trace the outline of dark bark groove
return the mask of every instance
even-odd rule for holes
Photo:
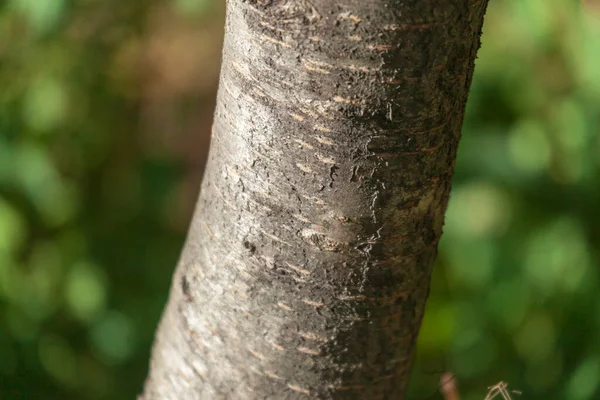
[[[211,150],[198,204],[157,336],[143,400],[234,399],[403,399],[413,351],[429,289],[431,270],[440,238],[463,116],[487,0],[229,0],[221,76]]]

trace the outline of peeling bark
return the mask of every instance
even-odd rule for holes
[[[143,400],[234,399],[403,399],[413,352],[423,313],[450,188],[452,173],[487,0],[229,0],[219,93],[209,159],[196,210],[157,335]]]

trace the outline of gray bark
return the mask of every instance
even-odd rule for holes
[[[487,0],[229,0],[221,77],[209,160],[196,210],[157,334],[143,400],[234,399],[403,399],[412,356],[428,293],[431,271],[441,233],[461,127]]]

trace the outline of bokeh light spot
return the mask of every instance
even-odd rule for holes
[[[93,326],[91,333],[92,344],[102,358],[108,363],[119,363],[128,359],[133,352],[136,338],[133,325],[129,317],[119,312],[113,311],[107,314]]]
[[[520,355],[525,359],[527,363],[536,366],[546,361],[552,357],[556,344],[557,334],[555,325],[549,314],[541,312],[537,312],[529,315],[515,335],[515,346]]]
[[[17,210],[8,202],[1,197],[0,198],[0,254],[4,253],[7,254],[17,250],[24,240],[26,232],[26,227],[25,222]],[[0,264],[0,269],[4,267]]]
[[[594,398],[594,394],[599,387],[600,381],[600,361],[599,356],[595,355],[586,359],[575,371],[568,382],[566,389],[568,398],[571,400],[590,400]]]
[[[542,172],[548,168],[551,155],[551,148],[547,137],[546,132],[541,123],[535,120],[529,119],[520,122],[512,129],[509,135],[509,153],[515,166],[525,173],[534,175]]]
[[[88,262],[79,262],[73,266],[67,280],[66,297],[67,303],[74,316],[84,321],[90,321],[105,309],[107,293],[106,280],[100,269],[96,266]]]
[[[580,225],[574,220],[568,217],[563,217],[548,224],[532,234],[528,244],[525,265],[525,270],[531,282],[545,293],[550,293],[557,289],[567,292],[577,291],[584,283],[585,276],[589,273],[590,263],[590,256],[587,249],[585,235]]]
[[[39,343],[39,358],[42,365],[48,374],[67,386],[76,386],[78,381],[77,366],[75,354],[67,342],[58,336],[48,334],[40,338]]]

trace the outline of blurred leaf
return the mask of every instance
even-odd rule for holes
[[[61,18],[63,14],[65,6],[64,0],[11,0],[11,6],[16,10],[24,14],[37,32],[43,33],[53,28]]]
[[[556,131],[556,135],[561,145],[567,149],[575,152],[585,149],[590,137],[590,130],[588,124],[588,120],[584,109],[581,104],[572,98],[567,98],[558,104],[557,111],[553,116],[556,123],[555,127]],[[580,156],[583,154],[576,153],[575,156]]]
[[[70,189],[60,176],[48,155],[43,149],[38,146],[27,144],[21,146],[17,153],[16,174],[21,185],[32,202],[37,208],[47,225],[54,226],[62,224],[72,217],[76,210],[76,193]]]
[[[600,382],[600,360],[597,355],[592,355],[583,362],[575,371],[569,379],[566,389],[568,398],[572,400],[584,400],[593,399],[595,396],[595,392],[598,390]]]
[[[125,361],[131,356],[135,343],[135,335],[132,323],[128,317],[121,313],[113,311],[106,314],[104,318],[94,325],[91,334],[92,343],[104,359],[109,363],[119,363]]]
[[[62,338],[52,335],[44,335],[39,342],[39,357],[42,365],[48,374],[67,386],[75,386],[79,384],[78,375],[78,369],[75,355],[68,343]]]
[[[467,285],[469,289],[481,290],[487,287],[493,277],[494,269],[494,262],[497,255],[497,250],[494,243],[488,240],[479,240],[475,239],[467,240],[453,240],[449,238],[442,242],[443,250],[449,258],[450,264],[448,269],[449,277],[461,287],[461,284]]]
[[[100,269],[94,265],[87,262],[80,262],[74,265],[67,279],[66,294],[66,301],[73,315],[82,320],[87,322],[91,321],[103,312],[106,306],[107,296],[107,283],[105,278]]]
[[[63,261],[59,250],[55,243],[51,242],[38,242],[32,247],[29,263],[28,289],[26,295],[30,299],[29,313],[35,318],[45,318],[55,311],[58,306],[60,297],[59,292],[61,281],[63,279],[62,262]]]
[[[26,230],[26,223],[18,211],[9,203],[0,196],[0,256],[3,253],[8,254],[18,249],[22,244],[25,238]]]
[[[176,8],[180,12],[185,15],[200,15],[204,13],[209,10],[212,5],[212,0],[173,0]]]
[[[528,364],[534,367],[538,367],[552,358],[557,338],[556,326],[550,316],[546,313],[537,312],[529,315],[522,326],[515,335],[515,345],[518,351]]]
[[[448,225],[447,234],[452,235],[461,235],[470,237],[495,236],[504,233],[510,222],[511,214],[510,197],[500,189],[486,182],[474,182],[467,185],[455,186],[453,192],[446,215]]]
[[[68,104],[68,97],[62,83],[55,78],[47,77],[42,77],[33,81],[25,96],[24,115],[25,120],[34,131],[41,132],[46,132],[59,126],[66,116]]]
[[[551,148],[544,128],[540,122],[533,120],[523,120],[510,132],[509,141],[509,151],[513,162],[516,167],[520,169],[522,173],[529,174],[538,174],[544,172],[549,166],[551,154]]]
[[[581,288],[590,267],[590,260],[584,234],[577,222],[569,218],[563,217],[551,223],[531,235],[528,246],[528,252],[526,256],[526,271],[532,284],[547,295],[558,292],[575,292]]]
[[[577,38],[576,49],[580,51],[576,52],[577,60],[576,66],[582,89],[586,91],[593,98],[600,99],[600,79],[598,79],[598,71],[600,67],[600,25],[598,15],[588,13],[583,15],[579,22],[583,31],[583,35]]]
[[[552,9],[552,0],[530,0],[526,1],[512,0],[511,3],[513,10],[514,24],[519,24],[524,30],[525,35],[522,39],[527,41],[529,40],[534,41],[537,46],[545,44],[550,40],[550,36],[552,29],[555,25],[554,18],[555,14]]]

